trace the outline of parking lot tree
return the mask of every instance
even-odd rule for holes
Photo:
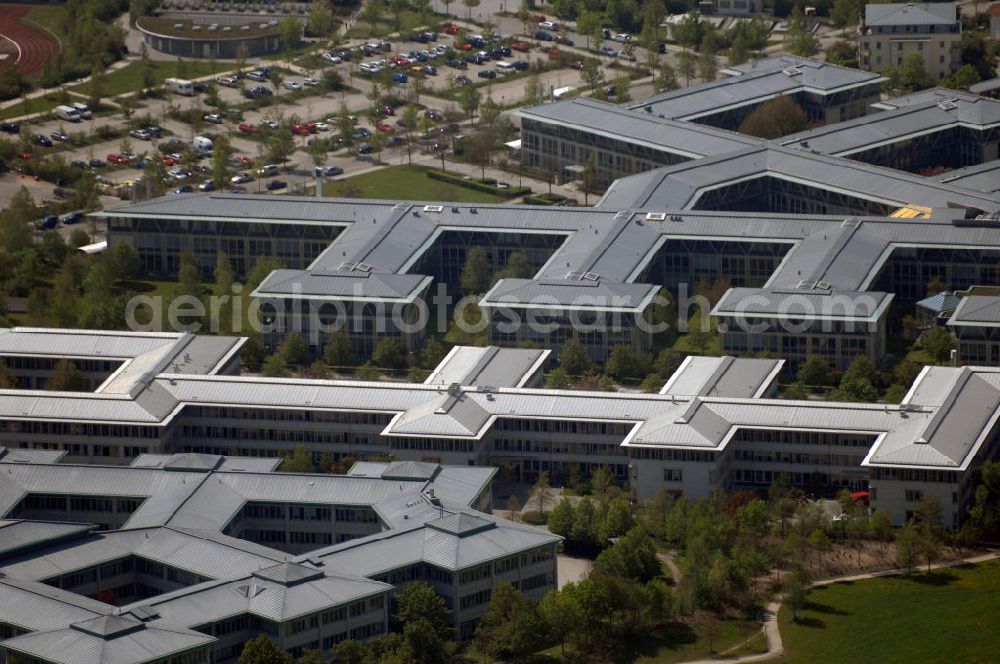
[[[478,89],[471,85],[466,85],[460,89],[458,102],[460,107],[465,114],[471,121],[475,122],[475,118],[481,102],[481,95]]]
[[[352,142],[352,134],[354,130],[354,125],[352,117],[346,105],[342,103],[340,109],[336,117],[336,129],[343,145],[350,145]]]
[[[463,5],[467,8],[467,20],[472,21],[472,10],[480,5],[480,0],[462,0]]]
[[[416,104],[408,104],[402,109],[401,118],[405,124],[405,142],[408,164],[412,166],[412,149],[415,136],[414,131],[418,125],[419,113]]]
[[[290,129],[287,125],[283,125],[273,132],[268,142],[267,147],[268,160],[272,162],[281,162],[284,166],[295,150],[295,145],[294,138]]]
[[[692,10],[673,27],[672,34],[675,41],[682,46],[684,51],[695,46],[701,42],[704,26],[697,13]]]
[[[805,608],[808,601],[808,595],[809,591],[807,583],[802,572],[795,569],[784,577],[783,586],[785,593],[785,603],[791,611],[793,621],[797,621],[799,613]]]
[[[526,107],[535,106],[541,103],[544,99],[544,87],[538,74],[534,73],[526,79],[523,102]]]
[[[289,15],[284,18],[278,25],[278,32],[284,49],[288,54],[302,41],[303,33],[303,24],[297,17]]]
[[[685,78],[685,86],[689,85],[697,70],[697,57],[689,51],[684,51],[676,56],[678,61],[677,72]]]
[[[329,37],[332,31],[334,23],[334,19],[329,7],[327,0],[315,0],[310,9],[306,29],[311,36],[323,38]]]
[[[389,0],[389,7],[391,14],[392,12],[394,29],[398,32],[402,30],[402,21],[404,13],[408,8],[409,4],[407,0]]]
[[[378,23],[385,8],[383,0],[368,0],[362,7],[360,15],[361,20],[369,24],[371,33],[375,32],[377,23]]]
[[[665,61],[660,64],[655,81],[655,88],[657,92],[664,92],[678,89],[679,85],[676,71],[670,63]]]
[[[789,53],[802,57],[810,57],[818,53],[820,45],[818,38],[814,35],[800,7],[796,4],[788,20],[788,28],[784,38],[784,47]]]
[[[217,188],[221,189],[225,187],[232,175],[232,164],[231,160],[234,150],[228,137],[224,135],[220,135],[214,140],[211,162],[212,178]]]
[[[601,70],[599,62],[595,59],[586,59],[580,71],[581,78],[590,89],[592,93],[596,91],[598,87],[604,79],[604,72]]]

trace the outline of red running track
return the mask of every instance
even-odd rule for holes
[[[0,39],[3,44],[0,52],[9,53],[9,59],[16,61],[18,67],[25,76],[36,74],[42,70],[48,58],[58,53],[59,49],[58,42],[47,32],[21,21],[29,12],[29,7],[5,6],[0,8],[0,34],[6,39]]]

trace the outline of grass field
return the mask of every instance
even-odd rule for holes
[[[67,15],[65,5],[60,4],[58,5],[33,5],[30,10],[27,16],[27,20],[51,32],[57,39],[61,39],[62,34]]]
[[[485,203],[497,203],[504,200],[498,196],[431,179],[426,175],[430,168],[419,166],[393,166],[381,170],[357,176],[344,180],[326,183],[324,187],[324,194],[328,196],[380,199],[403,199],[450,202]]]
[[[142,62],[135,62],[119,70],[105,74],[103,95],[110,96],[141,90],[143,86]],[[224,63],[213,63],[209,61],[185,61],[183,65],[184,71],[184,78],[194,78],[208,75],[227,69],[228,65]],[[155,85],[160,85],[167,78],[177,76],[178,72],[177,62],[169,61],[151,61],[155,79]],[[88,95],[90,94],[90,82],[71,87],[72,91]]]
[[[918,574],[835,584],[811,591],[809,608],[801,613],[797,622],[792,622],[790,612],[784,607],[778,616],[786,655],[778,661],[783,663],[816,664],[855,662],[905,663],[922,662],[961,662],[965,664],[998,661],[997,646],[1000,641],[1000,621],[995,620],[1000,603],[1000,561],[971,566]]]
[[[45,112],[50,111],[62,103],[55,93],[22,101],[0,110],[0,118],[4,119],[15,118],[32,113]]]

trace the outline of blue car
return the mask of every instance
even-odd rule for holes
[[[64,217],[61,222],[65,225],[70,225],[75,224],[79,222],[83,219],[83,212],[72,212]]]
[[[392,74],[392,80],[397,83],[405,83],[409,80],[406,74],[400,72],[396,72]]]

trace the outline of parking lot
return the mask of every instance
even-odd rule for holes
[[[362,145],[367,142],[363,132],[384,134],[383,162],[398,163],[406,152],[398,115],[372,116],[372,90],[377,85],[385,97],[411,98],[414,86],[420,85],[420,107],[434,112],[435,134],[422,144],[451,148],[451,135],[464,129],[444,118],[455,119],[462,114],[454,98],[460,85],[477,85],[483,99],[490,97],[505,107],[515,106],[523,99],[527,74],[517,75],[539,61],[550,62],[546,52],[553,44],[518,38],[499,38],[492,42],[468,30],[462,43],[455,41],[459,34],[419,34],[391,42],[379,40],[351,44],[348,53],[332,51],[308,61],[269,63],[283,74],[279,90],[266,75],[235,81],[235,71],[218,75],[217,95],[223,108],[207,106],[204,92],[189,97],[167,92],[163,98],[142,99],[132,117],[162,129],[160,137],[134,133],[124,142],[122,136],[100,141],[97,128],[107,124],[120,130],[123,118],[113,113],[74,123],[54,118],[30,125],[31,133],[45,136],[84,133],[89,144],[78,148],[54,139],[52,147],[32,146],[32,158],[59,153],[67,162],[84,163],[103,182],[128,185],[143,177],[142,165],[159,156],[162,142],[174,141],[167,154],[191,145],[198,136],[228,136],[240,162],[233,166],[254,176],[254,169],[266,161],[264,139],[276,124],[306,126],[313,131],[295,131],[296,151],[278,174],[237,185],[253,191],[265,191],[270,178],[279,177],[288,184],[274,192],[300,191],[314,183],[313,158],[305,152],[310,141],[339,135],[335,119],[344,107],[357,118],[353,149],[333,144],[325,162],[343,177],[372,167],[377,157]],[[565,67],[541,72],[540,79],[543,91],[581,85],[580,71]],[[246,91],[265,86],[278,102],[266,108],[243,110],[239,119],[224,114],[226,109],[237,109],[246,102]],[[170,179],[170,187],[185,190],[209,177],[209,161],[203,160],[184,169],[190,176]],[[321,91],[320,86],[325,70],[337,70],[347,89],[337,92]],[[202,117],[199,127],[172,117],[172,110]],[[175,163],[167,165],[178,175]],[[261,65],[249,64],[247,72]]]

